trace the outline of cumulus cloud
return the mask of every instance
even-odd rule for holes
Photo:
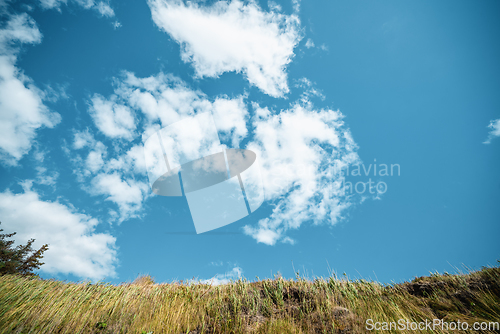
[[[210,103],[201,92],[192,90],[181,80],[175,76],[161,73],[157,75],[144,78],[138,78],[133,73],[126,72],[123,79],[119,84],[115,92],[109,99],[116,99],[116,96],[125,101],[133,108],[142,112],[149,124],[154,123],[159,121],[163,127],[180,120],[185,117],[199,112],[206,111],[210,107]]]
[[[107,154],[107,149],[105,145],[101,142],[97,142],[94,147],[89,153],[85,162],[87,168],[90,172],[95,173],[101,169],[104,165],[104,159],[102,158],[105,158]]]
[[[278,12],[276,7],[272,8],[270,12],[265,12],[254,2],[244,3],[238,0],[228,2],[220,1],[210,6],[204,6],[194,2],[185,3],[173,0],[148,0],[154,22],[181,45],[182,59],[186,62],[191,62],[198,77],[216,77],[225,72],[232,71],[244,73],[249,82],[267,94],[276,97],[281,97],[289,91],[287,81],[286,67],[294,55],[293,50],[301,39],[300,22],[297,14],[287,15]]]
[[[0,134],[0,160],[9,165],[16,165],[21,158],[30,151],[38,129],[45,127],[51,128],[58,124],[61,118],[59,114],[50,111],[43,103],[44,93],[33,84],[30,78],[26,76],[16,66],[18,47],[19,43],[28,43],[33,44],[40,43],[42,35],[38,29],[34,20],[25,13],[17,15],[11,15],[5,26],[0,31]]]
[[[136,128],[133,112],[126,106],[116,102],[116,101],[104,99],[101,95],[96,94],[92,97],[89,112],[93,119],[96,126],[102,133],[111,138],[122,138],[130,140],[133,139],[134,131]]]
[[[490,144],[493,139],[500,136],[500,119],[495,119],[497,120],[492,120],[488,126],[488,128],[490,128],[491,129],[488,135],[488,137],[484,144]]]
[[[242,139],[247,136],[247,125],[248,111],[242,95],[231,99],[226,96],[220,96],[212,101],[203,93],[189,88],[185,82],[175,76],[161,73],[157,75],[143,78],[136,77],[133,73],[125,72],[123,78],[119,81],[114,93],[106,99],[99,95],[96,101],[99,106],[105,105],[107,110],[106,114],[111,115],[110,110],[127,108],[127,110],[133,109],[141,112],[144,116],[143,133],[143,139],[147,139],[151,132],[158,130],[158,122],[163,128],[186,117],[205,112],[211,112],[222,140],[227,140],[231,142],[232,147],[237,147]],[[92,104],[91,114],[95,113],[96,102]],[[118,103],[123,100],[123,104]]]
[[[115,15],[114,11],[108,4],[101,1],[95,5],[96,10],[103,16],[108,17],[114,17]]]
[[[202,92],[191,89],[179,78],[161,73],[151,77],[139,78],[132,73],[124,72],[123,78],[115,81],[116,85],[114,93],[107,97],[95,94],[89,104],[89,112],[97,129],[109,139],[126,139],[126,141],[115,141],[113,150],[108,150],[104,143],[95,139],[90,130],[74,131],[72,146],[77,152],[73,153],[71,158],[76,167],[75,171],[83,189],[92,195],[104,197],[118,206],[118,212],[114,218],[120,222],[141,215],[144,200],[151,194],[148,185],[140,179],[146,175],[145,159],[142,145],[130,143],[137,131],[142,128],[143,140],[147,139],[151,133],[190,116],[207,112],[211,113],[219,133],[219,138],[229,146],[239,147],[240,141],[247,136],[248,111],[244,95],[233,98],[221,96],[211,100]],[[194,131],[189,127],[187,135],[192,137]],[[134,109],[136,114],[131,113]]]
[[[105,164],[104,169],[106,172],[115,171],[121,171],[127,173],[143,174],[146,173],[146,166],[143,149],[142,145],[138,144],[130,147],[125,153],[113,158],[109,159]]]
[[[358,161],[357,148],[342,120],[343,116],[339,111],[327,109],[316,110],[311,103],[296,103],[290,109],[274,114],[266,108],[256,106],[253,122],[256,134],[247,147],[257,153],[261,162],[266,199],[274,202],[275,207],[270,217],[260,220],[256,226],[245,226],[244,231],[259,242],[272,245],[279,241],[294,243],[284,234],[287,230],[299,228],[303,223],[308,221],[318,224],[324,221],[332,225],[341,220],[343,210],[350,206],[350,198],[344,194],[341,181],[342,171],[345,167]]]
[[[89,129],[84,130],[86,131],[74,131],[74,133],[73,148],[78,150],[84,148],[84,147],[93,146],[95,142],[94,136],[90,133]]]
[[[141,126],[146,140],[151,133],[186,117],[209,111],[213,116],[220,138],[233,147],[237,147],[247,138],[246,148],[256,152],[260,161],[266,198],[276,206],[271,216],[261,220],[255,226],[245,226],[244,231],[259,242],[271,245],[280,242],[295,243],[286,234],[288,230],[298,228],[305,222],[334,224],[344,217],[345,209],[351,205],[351,198],[342,192],[342,170],[348,165],[358,163],[357,147],[344,123],[342,114],[337,110],[315,108],[310,99],[318,97],[325,99],[308,79],[297,80],[297,87],[305,90],[298,101],[291,104],[289,109],[277,112],[253,103],[251,118],[244,96],[230,99],[224,95],[210,100],[202,92],[190,89],[184,82],[174,76],[161,73],[152,77],[140,78],[131,73],[125,73],[121,81],[116,81],[115,93],[104,100],[110,103],[119,103],[136,111],[138,116],[142,114]],[[138,146],[126,153],[105,162],[100,172],[122,188],[122,192],[133,191],[133,200],[124,200],[112,195],[120,192],[112,189],[109,183],[93,182],[94,187],[99,185],[101,194],[107,194],[109,200],[119,203],[122,212],[131,212],[140,206],[141,192],[143,200],[148,192],[127,182],[131,177],[118,178],[117,172],[144,172],[144,158]],[[78,134],[78,142],[87,142],[86,135]]]
[[[72,146],[75,151],[66,150],[76,168],[73,172],[77,175],[78,181],[82,183],[82,189],[93,196],[103,196],[109,201],[117,205],[117,211],[113,210],[108,211],[113,215],[111,221],[121,222],[127,219],[140,216],[144,200],[148,197],[147,187],[146,183],[134,179],[146,173],[145,160],[142,145],[136,144],[127,148],[123,147],[125,143],[118,143],[114,151],[109,149],[104,143],[95,139],[93,134],[88,129],[81,131],[72,130],[74,136]]]
[[[7,190],[0,194],[0,215],[2,219],[2,228],[7,232],[18,232],[14,239],[19,243],[23,243],[32,238],[36,239],[34,247],[38,248],[45,243],[49,244],[49,250],[44,254],[42,271],[51,274],[72,274],[82,278],[99,279],[116,276],[115,269],[117,258],[115,238],[109,234],[95,232],[95,227],[99,224],[98,220],[87,215],[79,213],[73,208],[61,203],[41,200],[37,193],[25,187],[24,192],[15,194]]]
[[[126,178],[118,172],[111,173],[102,173],[96,176],[92,181],[91,193],[98,195],[104,195],[108,201],[111,201],[118,205],[120,214],[117,221],[120,223],[127,219],[138,217],[141,210],[143,201],[149,190],[149,186],[145,183],[137,181],[132,178]]]

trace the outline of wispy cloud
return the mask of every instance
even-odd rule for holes
[[[203,279],[196,282],[198,282],[204,284],[208,284],[216,286],[219,285],[223,284],[227,284],[231,282],[239,279],[243,277],[242,276],[243,271],[241,267],[235,266],[233,269],[223,274],[218,274],[213,277],[209,279]]]
[[[48,172],[47,168],[40,166],[35,167],[35,168],[37,172],[37,177],[36,181],[38,184],[52,186],[54,187],[59,176],[59,173],[55,171]]]
[[[235,0],[229,2],[220,1],[208,7],[191,1],[186,4],[181,1],[157,0],[148,0],[154,22],[162,29],[172,36],[182,47],[182,57],[185,62],[191,62],[198,77],[216,77],[225,72],[232,71],[243,72],[251,84],[256,86],[267,94],[276,97],[281,97],[289,91],[287,81],[286,66],[292,59],[294,55],[293,50],[302,37],[299,18],[296,14],[286,15],[278,12],[279,8],[275,7],[269,12],[265,12],[254,2],[245,3]]]
[[[223,261],[213,261],[208,265],[215,266],[221,266],[223,265]]]
[[[66,0],[40,0],[40,4],[42,8],[47,9],[55,9],[61,12],[61,7],[68,4],[69,1],[80,6],[86,9],[92,9],[99,13],[102,16],[106,17],[111,18],[115,16],[114,10],[111,7],[108,1],[101,1],[97,2],[93,0],[74,0],[70,1]]]
[[[491,130],[490,131],[488,134],[488,137],[484,144],[490,144],[493,139],[500,136],[500,119],[495,119],[497,120],[492,120],[488,126]]]

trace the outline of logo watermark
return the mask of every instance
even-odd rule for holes
[[[151,188],[156,195],[165,196],[184,196],[187,201],[192,219],[197,233],[203,233],[230,224],[251,214],[260,207],[264,200],[264,191],[256,154],[252,150],[225,147],[220,141],[217,129],[211,113],[207,112],[182,119],[148,135],[144,142],[144,155]],[[193,137],[193,132],[198,135]]]
[[[401,166],[398,164],[377,164],[375,158],[373,163],[367,165],[363,164],[359,164],[352,166],[347,166],[342,172],[342,184],[341,188],[344,195],[351,195],[355,193],[361,195],[367,194],[376,195],[376,198],[386,193],[388,189],[388,185],[382,178],[398,176],[401,176]],[[359,181],[355,182],[351,181],[352,177],[368,177],[368,181]],[[351,179],[347,182],[346,177],[347,178]]]
[[[424,321],[417,322],[404,319],[400,319],[396,322],[376,322],[372,319],[367,319],[365,328],[370,331],[391,331],[395,330],[406,331],[420,331],[425,330],[434,331],[438,330],[447,331],[453,331],[457,330],[464,331],[471,329],[475,331],[496,331],[500,330],[500,322],[474,322],[471,326],[469,323],[458,320],[454,322],[446,322],[442,319],[434,319],[431,321],[427,319]]]
[[[387,178],[401,176],[401,166],[396,163],[389,164],[383,163],[378,163],[374,158],[374,162],[370,164],[343,165],[319,166],[315,163],[297,164],[279,160],[275,160],[267,167],[271,177],[269,182],[266,186],[270,188],[271,192],[284,192],[292,186],[298,186],[305,192],[318,189],[321,185],[321,179],[327,179],[336,186],[336,190],[340,195],[347,196],[355,194],[373,196],[378,199],[380,195],[385,194],[388,190]]]

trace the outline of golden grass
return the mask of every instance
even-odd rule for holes
[[[0,333],[234,333],[357,333],[366,332],[366,320],[371,318],[375,322],[396,322],[400,319],[416,322],[437,319],[446,321],[487,322],[500,322],[500,268],[496,267],[466,274],[452,275],[432,275],[401,284],[387,285],[362,280],[350,281],[346,279],[327,278],[286,280],[280,277],[254,282],[241,280],[220,286],[212,286],[204,284],[155,284],[149,276],[140,277],[134,282],[116,286],[104,283],[69,283],[10,275],[0,277]],[[438,330],[433,333],[455,333],[460,331]],[[483,333],[495,333],[492,329]]]

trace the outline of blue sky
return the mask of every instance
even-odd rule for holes
[[[0,0],[0,221],[5,232],[17,231],[16,242],[36,238],[36,245],[49,244],[40,276],[67,280],[100,279],[115,283],[132,280],[140,274],[150,274],[159,282],[196,279],[218,283],[244,276],[248,279],[271,277],[278,272],[287,277],[294,277],[294,270],[310,277],[346,273],[349,277],[399,282],[437,270],[453,272],[455,267],[476,269],[499,260],[500,174],[500,50],[500,5],[494,1],[319,1],[239,2],[149,0],[145,1],[44,0],[5,2]],[[142,143],[158,130],[206,112],[213,117],[222,147],[253,150],[256,154],[266,201],[258,209],[235,223],[197,235],[187,198],[158,196],[152,193]],[[189,139],[197,136],[186,128]]]

